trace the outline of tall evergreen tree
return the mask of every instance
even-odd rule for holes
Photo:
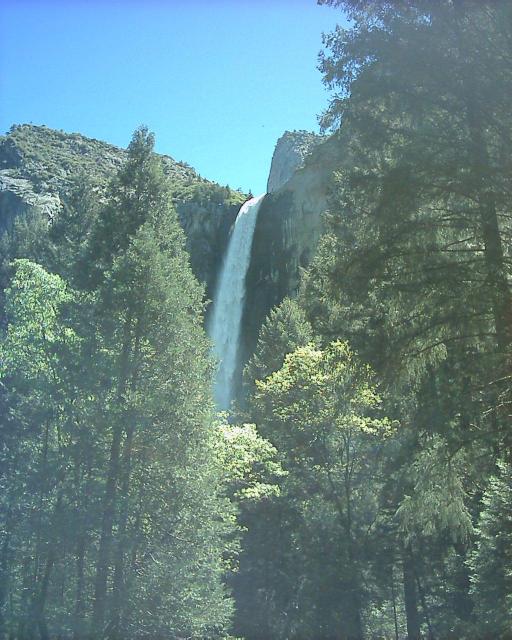
[[[113,197],[98,217],[98,228],[93,232],[91,246],[101,239],[94,252],[108,269],[99,275],[97,315],[105,362],[99,361],[100,375],[107,368],[109,379],[103,394],[105,427],[112,433],[95,579],[93,621],[95,633],[124,637],[130,623],[156,634],[160,624],[167,634],[185,633],[191,635],[218,632],[228,621],[229,605],[221,584],[223,519],[215,466],[208,463],[212,456],[212,405],[210,399],[210,377],[209,348],[202,328],[203,292],[190,271],[182,233],[170,200],[169,191],[153,151],[153,139],[145,130],[138,130],[130,146],[128,163],[113,186]],[[153,527],[131,530],[130,514],[139,522],[146,518],[140,499],[142,493],[163,506],[151,514]],[[146,538],[140,552],[153,547],[150,555],[137,556],[140,535]],[[202,576],[202,583],[184,578],[193,572]],[[114,580],[110,604],[107,597],[109,576]],[[166,573],[157,579],[160,564],[166,564]],[[193,478],[185,471],[196,466]],[[195,611],[189,608],[196,600]]]
[[[240,520],[245,529],[239,563],[240,567],[232,579],[233,588],[236,604],[235,633],[249,639],[274,635],[279,638],[285,631],[281,613],[291,606],[290,596],[293,592],[293,582],[297,577],[290,554],[292,524],[297,517],[293,506],[282,496],[274,495],[260,501],[246,501],[241,504]],[[261,327],[255,351],[244,371],[244,379],[249,419],[258,423],[261,432],[261,418],[255,398],[257,381],[265,379],[283,366],[286,355],[313,341],[312,329],[303,312],[295,300],[286,298],[279,306],[273,309]]]
[[[439,468],[436,514],[416,510],[417,519],[425,518],[433,528],[443,512],[449,515],[444,534],[439,530],[411,546],[398,530],[396,542],[402,547],[404,585],[409,638],[417,638],[422,624],[418,608],[430,634],[463,633],[464,617],[468,620],[469,579],[464,567],[465,544],[452,542],[468,520],[469,511],[478,512],[478,502],[470,495],[488,471],[499,447],[509,449],[510,313],[510,260],[509,256],[510,146],[502,130],[510,129],[511,113],[505,95],[510,92],[510,5],[504,2],[431,3],[422,1],[389,3],[326,0],[325,4],[342,6],[353,21],[349,30],[340,29],[326,38],[327,50],[320,62],[325,82],[335,93],[323,123],[335,128],[346,158],[336,173],[326,235],[306,279],[302,301],[315,330],[326,343],[335,338],[348,339],[377,372],[386,386],[387,414],[400,418],[403,428],[394,465],[394,508],[403,514],[410,499],[423,507],[429,500],[432,463],[421,465],[411,485],[411,460],[431,457],[433,440],[441,436],[444,462]],[[456,584],[462,597],[453,609],[439,605],[438,594]],[[442,482],[444,463],[453,475]],[[428,553],[430,567],[418,560]],[[475,459],[474,440],[478,442],[479,456]]]
[[[67,212],[51,235],[70,250],[55,266],[78,287],[85,281],[88,290],[71,290],[63,279],[26,260],[19,261],[7,295],[7,328],[0,344],[2,402],[7,410],[2,426],[2,535],[0,541],[0,568],[3,588],[0,592],[0,633],[20,640],[47,639],[59,636],[78,638],[221,637],[230,625],[232,604],[223,582],[225,571],[224,553],[232,554],[235,510],[225,484],[232,482],[218,463],[220,434],[212,407],[210,347],[203,330],[203,289],[192,276],[184,240],[150,136],[145,130],[138,130],[130,147],[128,163],[112,186],[111,196],[94,219],[90,238],[81,239],[75,228],[77,210]],[[84,243],[99,255],[86,274],[68,262]]]

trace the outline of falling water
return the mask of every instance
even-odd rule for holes
[[[237,367],[237,361],[241,324],[245,295],[245,282],[247,270],[249,266],[254,231],[259,208],[264,195],[260,195],[244,203],[237,216],[228,246],[219,278],[209,326],[209,334],[214,346],[214,352],[219,363],[214,390],[215,400],[219,409],[227,410],[233,397],[234,377]]]

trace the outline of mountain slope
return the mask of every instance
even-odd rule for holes
[[[33,207],[50,220],[57,215],[74,182],[84,176],[94,184],[101,194],[116,171],[126,160],[127,154],[126,150],[98,140],[89,138],[77,133],[67,133],[46,127],[23,124],[13,126],[5,136],[0,136],[0,232],[10,226],[15,218]],[[197,277],[206,284],[210,295],[232,223],[241,204],[245,199],[245,195],[202,178],[193,168],[166,155],[160,155],[164,170],[171,183],[174,202],[182,225],[187,236],[193,269]]]

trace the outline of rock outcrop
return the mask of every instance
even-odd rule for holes
[[[41,193],[35,192],[33,183],[29,180],[25,178],[17,177],[15,173],[7,169],[0,171],[0,232],[9,228],[17,216],[21,215],[29,209],[36,209],[50,221],[57,215],[61,208],[61,201],[58,193],[45,192]]]
[[[325,138],[314,133],[300,130],[302,131],[286,131],[277,142],[273,155],[267,185],[267,193],[273,193],[282,187],[304,163],[306,158],[318,144],[322,142]]]

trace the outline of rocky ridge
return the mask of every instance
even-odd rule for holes
[[[45,126],[14,125],[5,136],[0,136],[0,231],[8,229],[15,219],[31,210],[35,210],[50,220],[56,217],[61,209],[63,201],[75,181],[85,174],[100,191],[104,190],[117,169],[126,161],[127,152],[119,147],[75,133],[64,133]],[[197,277],[207,285],[207,292],[210,297],[232,223],[245,195],[202,178],[193,168],[166,155],[160,155],[164,171],[170,181],[175,205],[188,242],[192,265]]]
[[[300,271],[309,264],[322,231],[323,215],[327,209],[333,171],[340,163],[342,154],[337,136],[325,137],[302,131],[285,133],[277,142],[268,181],[270,190],[261,206],[253,240],[251,259],[246,282],[247,299],[243,325],[245,357],[251,353],[262,322],[271,309],[287,295],[294,295],[299,285]],[[71,134],[31,125],[18,125],[0,139],[0,231],[9,227],[15,218],[33,209],[49,220],[58,216],[63,201],[75,180],[84,173],[96,185],[101,195],[114,173],[126,160],[126,150],[77,134]],[[193,168],[168,156],[161,156],[165,173],[169,176],[177,213],[186,235],[192,266],[196,275],[206,286],[206,297],[212,298],[232,226],[245,195],[202,178]]]

